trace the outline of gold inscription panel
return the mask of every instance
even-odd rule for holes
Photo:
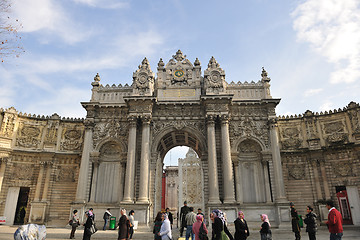
[[[163,91],[163,95],[164,97],[177,98],[190,97],[194,97],[195,95],[195,89],[168,89]]]

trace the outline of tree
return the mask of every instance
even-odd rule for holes
[[[19,57],[20,54],[24,52],[24,51],[20,43],[21,39],[20,34],[19,36],[18,30],[22,28],[22,24],[18,20],[13,18],[10,14],[11,6],[11,0],[0,0],[0,58],[1,62],[4,62],[6,58],[11,57]]]

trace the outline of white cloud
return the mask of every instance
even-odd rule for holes
[[[328,100],[326,100],[326,102],[325,100],[319,108],[319,111],[328,111],[334,109],[334,106],[332,102]]]
[[[323,89],[319,88],[317,89],[307,89],[304,94],[305,97],[313,96],[323,91]]]
[[[114,9],[125,8],[129,7],[129,3],[125,1],[122,2],[117,0],[74,0],[74,2],[78,3],[85,4],[92,7],[108,9]]]
[[[49,38],[53,37],[54,35],[58,38],[63,39],[67,43],[71,44],[86,40],[92,33],[88,31],[73,19],[60,4],[60,1],[48,0],[16,0],[12,6],[12,10],[17,19],[22,23],[23,27],[20,31],[27,32],[40,32]],[[43,43],[48,40],[42,39]],[[80,31],[77,29],[83,29]]]
[[[335,71],[330,74],[330,83],[350,83],[354,82],[360,78],[360,2],[356,0],[348,0],[344,1],[332,0],[307,0],[298,6],[292,14],[294,18],[293,28],[297,31],[297,36],[300,41],[308,42],[317,52],[326,58],[329,62],[334,64]]]

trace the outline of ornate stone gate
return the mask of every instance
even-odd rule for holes
[[[165,64],[161,58],[157,68],[157,76],[152,72],[148,60],[144,59],[138,69],[134,72],[132,85],[101,86],[99,74],[94,78],[91,101],[81,103],[87,111],[85,123],[84,145],[81,162],[76,198],[72,208],[86,207],[101,208],[107,207],[116,208],[125,207],[133,209],[137,212],[137,219],[142,223],[149,223],[159,209],[159,184],[164,156],[171,148],[181,145],[188,146],[195,150],[201,160],[203,169],[205,212],[218,208],[224,209],[230,222],[234,219],[239,208],[248,210],[247,219],[257,221],[259,213],[268,213],[278,226],[289,219],[281,166],[281,162],[275,118],[275,108],[281,99],[273,99],[270,94],[270,79],[264,69],[261,74],[261,80],[257,82],[229,83],[225,82],[225,73],[213,56],[210,60],[202,76],[200,60],[196,59],[193,65],[180,50]]]

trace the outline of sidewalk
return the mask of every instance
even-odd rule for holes
[[[47,228],[47,240],[52,240],[69,239],[71,228]],[[342,240],[360,240],[360,227],[350,226],[344,226],[344,235]],[[152,229],[145,227],[141,227],[135,231],[133,239],[136,240],[152,240],[153,238]],[[8,226],[0,225],[0,240],[13,240],[15,236],[13,236],[18,226]],[[91,239],[106,240],[108,239],[113,240],[117,240],[117,230],[110,230],[104,231],[100,230],[92,236]],[[294,240],[294,234],[289,230],[284,230],[272,229],[273,235],[273,240]],[[321,226],[317,234],[317,240],[329,240],[329,234],[326,227]],[[260,236],[258,230],[252,229],[250,231],[250,236],[247,240],[259,240]],[[179,238],[179,233],[178,229],[173,229],[173,236],[175,240],[186,239],[184,238]],[[78,229],[75,235],[76,239],[82,239],[83,229]],[[308,238],[307,234],[303,228],[302,230],[302,239],[307,240]],[[230,231],[234,234],[234,229],[230,227]]]

